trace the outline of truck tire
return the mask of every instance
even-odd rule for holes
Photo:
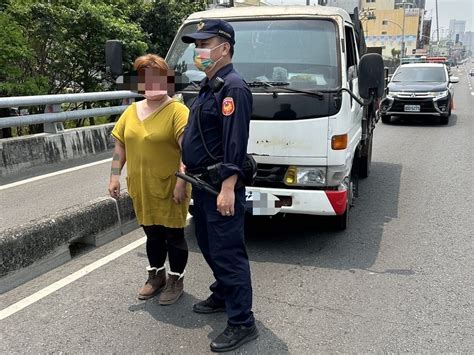
[[[359,178],[363,178],[362,179],[366,178],[370,175],[370,171],[372,155],[373,135],[371,135],[364,147],[359,158],[359,162],[358,171]]]
[[[346,209],[346,210],[343,215],[341,215],[334,218],[336,218],[336,222],[335,229],[338,231],[343,231],[347,229],[349,224],[349,211],[350,207],[348,205]]]

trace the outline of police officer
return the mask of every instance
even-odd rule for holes
[[[212,270],[216,281],[210,286],[211,294],[207,299],[194,305],[193,312],[201,313],[226,312],[228,317],[227,328],[209,344],[212,351],[221,352],[235,349],[258,336],[258,332],[252,310],[252,291],[249,262],[244,240],[245,188],[241,182],[243,174],[242,168],[247,148],[249,126],[252,109],[252,95],[246,84],[233,67],[232,62],[235,40],[233,27],[224,20],[207,19],[197,25],[196,32],[182,37],[183,43],[195,43],[194,60],[196,67],[207,75],[201,82],[199,95],[192,106],[187,128],[184,132],[182,158],[188,173],[195,174],[216,187],[219,192],[218,198],[204,191],[193,189],[195,231],[198,243],[206,261]]]

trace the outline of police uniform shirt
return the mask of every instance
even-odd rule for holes
[[[198,97],[191,107],[191,113],[188,124],[183,136],[182,149],[182,160],[188,171],[192,173],[216,163],[207,153],[202,141],[198,126],[199,109],[201,111],[200,118],[201,126],[206,144],[210,152],[223,162],[220,172],[221,182],[233,175],[242,173],[242,165],[246,154],[249,131],[249,127],[252,110],[252,95],[247,85],[234,69],[232,64],[228,64],[219,70],[213,79],[209,80],[205,78],[200,84],[201,88]],[[217,77],[224,79],[224,85],[217,92],[213,92],[210,84]]]

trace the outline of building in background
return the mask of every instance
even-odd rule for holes
[[[460,42],[465,46],[466,50],[466,56],[472,56],[474,53],[474,32],[470,31],[466,31],[461,37],[460,35]]]
[[[424,13],[424,8],[416,8],[409,6],[402,8],[395,8],[396,5],[394,0],[377,0],[366,4],[371,6],[375,5],[375,9],[373,12],[376,18],[365,21],[364,28],[368,47],[382,47],[382,55],[389,57],[396,55],[406,56],[412,54],[419,46],[419,40],[422,29]],[[403,40],[404,40],[404,53],[401,53]]]
[[[361,8],[375,10],[393,10],[394,8],[395,0],[361,0]]]
[[[361,8],[360,7],[361,0],[322,0],[318,0],[318,4],[321,5],[336,7],[342,8],[350,14],[352,14],[355,7]]]
[[[382,49],[382,55],[386,57],[399,56],[404,46],[404,53],[402,56],[415,53],[416,49],[423,47],[422,35],[429,37],[429,32],[431,28],[431,21],[424,23],[425,5],[425,0],[318,0],[318,4],[323,5],[340,7],[351,13],[354,7],[360,8],[360,15],[367,43],[367,47],[377,48]]]
[[[395,0],[395,8],[401,7],[404,6],[407,8],[417,8],[424,9],[425,7],[426,0],[413,0],[405,1],[405,5],[403,5],[404,1],[402,0]]]
[[[430,17],[425,14],[424,19],[423,17],[422,22],[421,31],[418,40],[418,44],[417,48],[422,49],[429,50],[429,48],[431,44],[431,39],[432,21],[431,17]]]
[[[457,42],[458,42],[460,37],[465,33],[466,25],[466,21],[462,20],[459,20],[451,19],[449,23],[449,35],[451,40]]]

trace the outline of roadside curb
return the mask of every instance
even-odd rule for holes
[[[45,218],[41,218],[0,232],[0,294],[12,289],[21,284],[70,260],[72,256],[69,247],[76,242],[96,246],[100,246],[133,230],[138,228],[131,199],[124,191],[117,201],[109,197],[98,198],[89,202],[66,209]]]

